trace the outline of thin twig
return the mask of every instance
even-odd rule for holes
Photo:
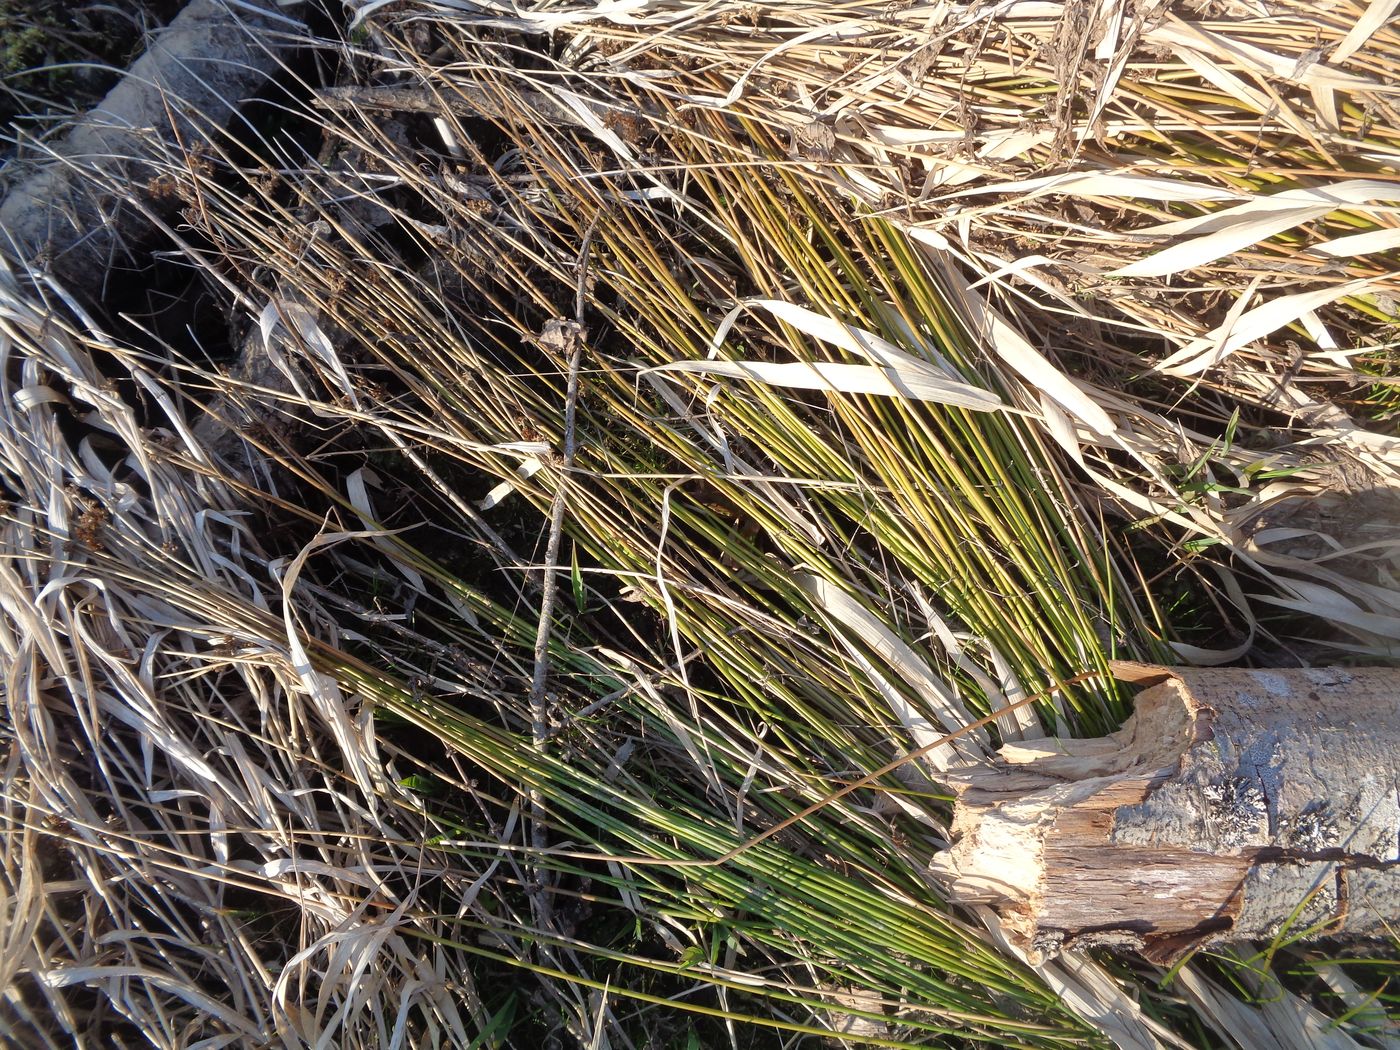
[[[554,605],[556,600],[558,562],[569,477],[577,451],[576,423],[580,365],[586,334],[583,324],[584,303],[588,255],[597,221],[586,234],[581,248],[575,302],[575,320],[569,335],[570,343],[562,456],[559,463],[560,477],[552,504],[545,558],[540,613],[534,652],[534,670],[531,693],[531,708],[534,721],[533,736],[538,746],[548,733],[543,704],[548,672],[548,647],[552,630]]]
[[[559,462],[559,479],[552,504],[545,558],[539,619],[534,650],[534,667],[530,699],[533,744],[538,751],[545,747],[549,733],[548,703],[546,695],[549,664],[548,656],[558,584],[557,576],[569,477],[577,451],[576,423],[580,365],[587,332],[583,324],[589,251],[597,223],[596,219],[585,234],[579,257],[575,301],[575,319],[570,325],[555,324],[555,331],[565,331],[569,356],[562,455]],[[542,797],[531,792],[531,844],[536,851],[548,848]],[[548,899],[542,889],[536,896],[536,922],[543,928],[549,916]]]

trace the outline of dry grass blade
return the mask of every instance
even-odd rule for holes
[[[1247,9],[1044,3],[936,8],[867,2],[371,2],[354,6],[342,83],[263,142],[211,138],[162,174],[188,206],[172,237],[248,333],[240,370],[107,335],[40,275],[0,274],[0,480],[0,634],[6,669],[0,903],[4,1022],[41,1040],[93,1028],[169,1046],[277,1039],[289,1045],[638,1045],[661,1029],[681,1046],[863,1034],[871,1045],[1205,1046],[1215,1028],[1254,1048],[1313,1035],[1361,1044],[1387,979],[1364,959],[1324,989],[1284,970],[1344,962],[1273,945],[1266,960],[1205,960],[1178,977],[1104,957],[1031,968],[999,939],[994,918],[949,911],[929,863],[947,844],[942,769],[1010,739],[1105,730],[1125,709],[1104,673],[1113,657],[1233,661],[1268,643],[1272,658],[1317,658],[1291,631],[1373,659],[1400,647],[1394,576],[1400,441],[1362,411],[1372,378],[1393,381],[1394,350],[1374,330],[1397,319],[1392,190],[1400,184],[1399,39],[1385,1]]]
[[[277,592],[253,575],[264,556],[246,522],[248,511],[220,479],[183,468],[180,430],[144,427],[97,365],[99,354],[126,367],[127,378],[155,392],[160,380],[101,333],[64,318],[63,305],[8,272],[0,274],[0,354],[4,400],[23,406],[5,417],[0,436],[0,475],[10,497],[0,524],[0,639],[4,647],[3,901],[6,912],[0,969],[7,991],[2,1024],[25,1044],[144,1038],[161,1047],[279,1041],[286,1045],[403,1046],[430,1029],[463,1046],[476,1026],[467,978],[448,950],[407,943],[421,887],[435,879],[465,887],[472,877],[455,861],[445,869],[418,845],[435,830],[410,795],[387,784],[371,723],[325,681],[296,670],[297,643],[269,613]],[[456,971],[457,990],[446,995],[447,970]]]

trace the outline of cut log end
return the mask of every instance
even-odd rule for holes
[[[1208,943],[1278,936],[1361,938],[1386,935],[1400,918],[1400,673],[1392,669],[1270,671],[1154,668],[1122,664],[1121,677],[1144,683],[1135,714],[1115,735],[1091,740],[1038,741],[1006,746],[992,763],[950,773],[959,796],[953,828],[954,847],[936,863],[955,900],[993,905],[1009,935],[1036,961],[1071,947],[1104,946],[1133,949],[1164,964]]]

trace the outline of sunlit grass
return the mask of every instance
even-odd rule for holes
[[[862,1014],[865,1045],[1211,1045],[1226,1000],[1271,1031],[1259,993],[1356,1032],[1376,1026],[1387,972],[1289,945],[1258,961],[1259,985],[1215,964],[1164,974],[1128,960],[1076,958],[1033,969],[999,941],[993,914],[947,907],[928,862],[947,842],[940,769],[1027,735],[1106,732],[1127,712],[1108,660],[1218,660],[1246,654],[1280,599],[1329,637],[1376,659],[1396,641],[1376,624],[1395,600],[1294,552],[1260,551],[1248,522],[1285,500],[1328,498],[1317,451],[1384,479],[1398,468],[1384,435],[1308,414],[1358,384],[1341,362],[1389,308],[1391,248],[1319,266],[1318,243],[1386,228],[1380,189],[1216,255],[1206,244],[1171,277],[1112,275],[1190,239],[1133,232],[1238,207],[1263,191],[1396,176],[1389,92],[1339,83],[1298,59],[1345,39],[1351,14],[1318,15],[1311,35],[1260,20],[1114,27],[1102,49],[1070,16],[933,26],[919,10],[809,2],[703,11],[659,2],[623,26],[566,5],[527,7],[508,31],[449,8],[374,9],[352,39],[365,84],[409,82],[435,109],[390,127],[384,111],[310,91],[327,149],[315,164],[287,141],[208,144],[217,169],[173,166],[206,266],[255,321],[248,354],[282,353],[287,369],[249,386],[176,361],[176,381],[130,354],[119,365],[172,405],[154,425],[101,390],[102,338],[76,324],[48,343],[32,293],[9,287],[9,351],[35,363],[6,447],[7,527],[7,701],[24,773],[7,774],[6,826],[80,844],[82,879],[125,886],[156,865],[212,910],[216,937],[238,946],[217,971],[254,1029],[377,1047],[437,1027],[444,1041],[641,1040],[659,1011],[684,1012],[735,1043],[824,1032]],[[61,400],[31,392],[59,374],[140,470],[142,486],[120,490],[60,435]],[[120,999],[136,1023],[203,1006],[187,964],[135,945],[123,965],[182,967],[182,982],[133,981]],[[106,788],[134,827],[158,790],[156,830],[112,843],[90,790],[64,771],[67,738],[104,757]],[[213,462],[182,416],[213,387],[256,466]],[[903,354],[884,379],[976,388],[994,410],[859,388],[881,345]],[[853,391],[706,374],[705,362],[841,367]],[[95,908],[69,965],[135,922],[136,904],[114,892]],[[72,545],[92,494],[124,502],[118,540]],[[55,926],[23,865],[6,867],[7,886],[37,930]],[[1397,46],[1383,26],[1345,72],[1384,79]],[[1286,56],[1284,72],[1252,73],[1220,50],[1233,39]],[[543,697],[531,698],[543,592],[556,586]],[[994,711],[995,723],[865,783],[871,773]],[[573,433],[566,428],[572,351],[554,321],[584,326]],[[1315,290],[1315,304],[1269,327],[1252,309]],[[563,498],[563,558],[543,566],[553,504]],[[142,671],[91,639],[120,624]],[[1385,353],[1365,354],[1372,397],[1393,376]],[[1301,967],[1330,978],[1329,992],[1274,976]],[[1,961],[52,970],[18,939]],[[1055,60],[1035,47],[1060,33],[1076,41]],[[160,929],[194,938],[174,907]],[[160,753],[160,777],[145,776],[142,747]],[[85,713],[99,695],[117,732]],[[1222,352],[1248,317],[1259,334]],[[1351,618],[1304,584],[1354,603]],[[96,598],[65,581],[103,580]]]

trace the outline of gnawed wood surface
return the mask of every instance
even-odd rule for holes
[[[1116,734],[1092,740],[1046,740],[1005,746],[991,763],[951,773],[959,798],[953,830],[955,846],[939,863],[956,900],[992,904],[1023,947],[1042,957],[1072,946],[1107,945],[1134,948],[1162,962],[1211,941],[1273,937],[1286,928],[1291,936],[1359,938],[1384,935],[1400,918],[1400,669],[1271,670],[1164,668],[1119,663],[1119,678],[1144,685],[1133,717]]]

